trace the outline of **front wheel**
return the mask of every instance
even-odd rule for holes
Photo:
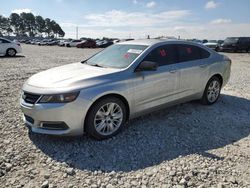
[[[11,48],[7,50],[6,53],[7,56],[14,57],[16,54],[16,50],[12,48]]]
[[[202,104],[209,105],[214,104],[218,99],[220,95],[221,88],[221,84],[222,84],[219,78],[215,76],[213,77],[209,80],[207,84],[201,100]]]
[[[86,131],[89,135],[99,140],[101,140],[109,138],[115,135],[120,132],[126,121],[127,114],[125,105],[124,104],[121,100],[115,97],[107,97],[109,98],[102,99],[93,104],[88,113],[85,121]]]

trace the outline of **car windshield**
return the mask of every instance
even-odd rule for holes
[[[238,42],[239,38],[233,37],[229,38],[227,38],[224,43],[234,43]]]
[[[148,46],[142,45],[133,45],[121,44],[117,44],[109,47],[95,55],[86,61],[85,63],[89,65],[97,66],[101,67],[118,68],[125,68],[129,66],[147,47]]]

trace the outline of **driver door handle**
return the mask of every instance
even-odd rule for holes
[[[170,73],[176,73],[178,71],[176,70],[170,70]]]

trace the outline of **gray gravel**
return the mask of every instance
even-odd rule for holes
[[[20,89],[25,80],[34,73],[53,67],[78,61],[88,57],[98,51],[98,49],[80,49],[23,45],[23,53],[25,57],[19,56],[15,58],[0,58],[0,179],[0,187],[73,187],[104,187],[108,188],[119,187],[176,187],[180,188],[189,187],[250,187],[250,54],[226,54],[233,60],[231,80],[227,86],[223,89],[221,97],[217,104],[210,106],[204,106],[195,101],[166,109],[132,120],[122,133],[111,139],[103,141],[95,141],[86,136],[70,138],[64,138],[33,134],[29,134],[22,121],[22,116],[19,106]]]

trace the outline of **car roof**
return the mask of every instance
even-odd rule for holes
[[[122,42],[114,44],[115,45],[121,44],[136,45],[144,45],[150,47],[152,47],[156,45],[158,46],[162,45],[171,44],[184,44],[196,46],[204,49],[210,53],[210,54],[214,54],[215,52],[206,46],[202,44],[196,42],[183,40],[171,39],[138,39],[140,40],[135,40]]]
[[[171,39],[137,39],[139,40],[134,40],[117,43],[120,44],[126,44],[137,45],[141,45],[152,46],[156,44],[166,44],[170,43],[168,44],[174,43],[185,44],[189,44],[199,46],[203,46],[195,42],[183,40]]]

